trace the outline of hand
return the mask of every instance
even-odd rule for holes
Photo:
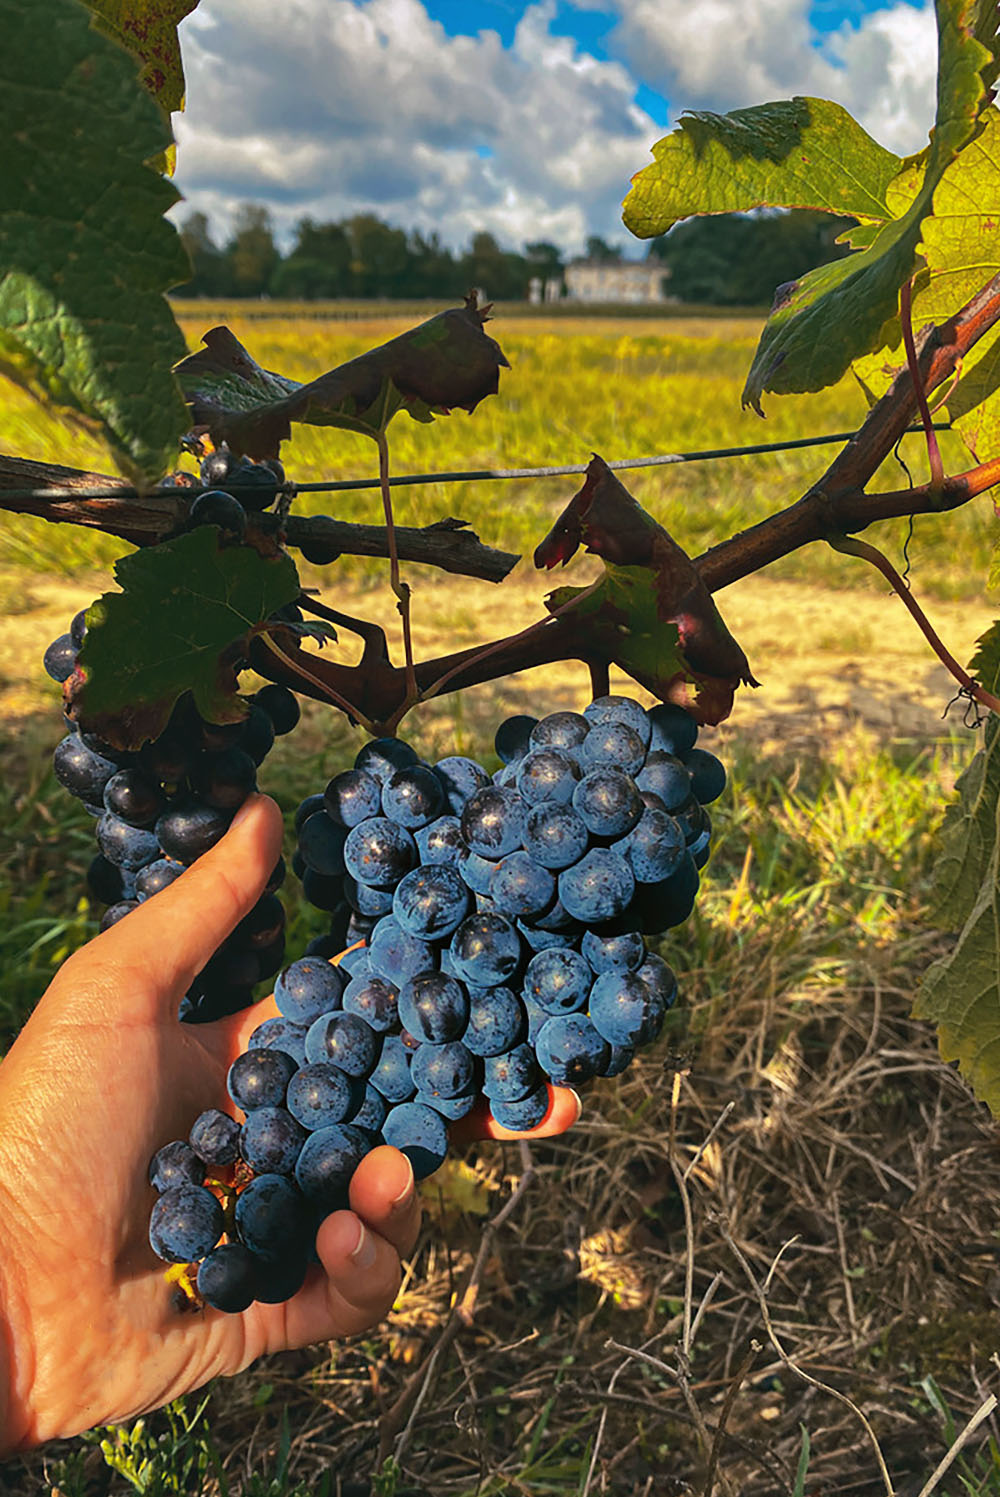
[[[280,853],[282,822],[274,802],[256,795],[239,812],[225,838],[178,880],[72,956],[56,975],[0,1067],[0,1209],[6,1233],[0,1261],[0,1342],[7,1366],[0,1369],[0,1451],[6,1452],[137,1416],[221,1375],[237,1373],[262,1354],[361,1332],[385,1317],[399,1288],[400,1262],[414,1247],[421,1214],[409,1162],[393,1148],[377,1147],[362,1161],[350,1185],[350,1208],[327,1216],[316,1239],[319,1259],[299,1293],[282,1305],[253,1304],[244,1314],[179,1313],[163,1267],[148,1245],[149,1159],[164,1142],[185,1135],[196,1115],[211,1106],[232,1110],[224,1087],[228,1068],[261,1020],[276,1012],[272,998],[230,1018],[202,1026],[179,1023],[178,1004],[196,972],[257,900]],[[563,1132],[579,1115],[575,1095],[556,1089],[548,1116],[532,1135]],[[479,1136],[516,1137],[481,1116]]]

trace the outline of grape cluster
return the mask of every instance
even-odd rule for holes
[[[257,463],[246,457],[235,457],[224,443],[200,461],[200,477],[202,484],[208,486],[191,504],[187,520],[189,528],[209,524],[217,526],[231,543],[238,543],[244,539],[247,527],[247,512],[261,511],[269,507],[277,497],[279,487],[286,481],[283,465],[276,458]]]
[[[257,770],[279,733],[291,731],[299,717],[298,701],[285,687],[269,684],[248,700],[248,716],[240,723],[220,725],[202,719],[189,695],[180,698],[163,733],[136,752],[123,752],[68,722],[70,730],[53,751],[54,776],[94,817],[98,849],[86,875],[91,896],[107,906],[100,927],[104,931],[175,879],[223,835],[237,809],[256,787]],[[279,971],[284,955],[285,912],[277,893],[286,872],[280,860],[258,902],[197,976],[181,1004],[182,1018],[199,1023],[238,1011],[250,1004],[254,985]],[[74,617],[69,632],[53,642],[45,652],[44,666],[54,681],[65,682],[73,675],[86,627],[83,611]]]
[[[725,771],[716,757],[696,747],[697,725],[682,709],[606,696],[577,712],[507,719],[495,737],[503,767],[491,778],[475,760],[453,755],[429,766],[401,739],[379,739],[364,745],[354,764],[299,807],[297,862],[308,898],[332,915],[332,930],[282,973],[274,989],[279,1016],[263,1021],[229,1072],[228,1092],[244,1122],[211,1111],[198,1119],[188,1140],[167,1144],[152,1161],[151,1181],[160,1193],[149,1228],[153,1249],[168,1262],[197,1264],[197,1291],[208,1304],[228,1311],[295,1292],[305,1275],[320,1219],[347,1203],[350,1178],[365,1153],[382,1141],[406,1152],[419,1179],[431,1174],[446,1158],[449,1126],[485,1095],[496,1122],[517,1131],[540,1123],[550,1106],[549,1083],[579,1085],[624,1071],[638,1048],[654,1039],[678,993],[674,973],[643,939],[687,918],[709,850],[708,804],[725,788]],[[360,944],[329,961],[352,936]],[[206,1168],[229,1173],[205,1184]]]

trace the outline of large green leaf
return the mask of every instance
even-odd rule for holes
[[[202,526],[178,538],[119,560],[114,571],[122,592],[104,594],[87,612],[88,629],[79,659],[86,680],[74,699],[74,713],[81,722],[124,748],[134,748],[161,732],[180,693],[190,690],[203,717],[216,722],[239,720],[246,708],[236,695],[238,670],[246,654],[250,634],[282,606],[292,601],[300,591],[295,565],[284,552],[266,558],[248,545],[223,545],[217,526]]]
[[[929,148],[917,167],[919,182],[903,211],[880,228],[869,246],[846,258],[813,270],[783,290],[762,334],[744,389],[743,401],[760,411],[763,391],[786,393],[819,389],[840,379],[854,360],[881,347],[887,341],[887,326],[898,312],[898,289],[915,271],[922,226],[944,172],[976,131],[979,115],[989,100],[988,83],[995,76],[996,4],[991,0],[937,0],[939,50],[936,117]],[[903,177],[912,174],[912,163],[904,163]],[[893,183],[885,189],[891,202]]]
[[[704,722],[718,723],[731,711],[735,689],[741,683],[755,684],[744,652],[729,631],[697,569],[673,538],[642,509],[600,457],[592,458],[583,484],[534,553],[535,566],[548,569],[567,564],[581,545],[604,561],[604,573],[596,588],[568,587],[556,590],[545,600],[552,611],[579,598],[573,612],[574,637],[579,640],[582,658],[602,659],[617,665],[658,697],[684,704]]]
[[[170,368],[183,353],[185,344],[163,293],[190,274],[178,234],[162,215],[177,199],[177,191],[146,163],[171,142],[163,114],[138,81],[134,60],[91,27],[89,12],[76,0],[45,0],[44,5],[0,0],[0,133],[5,144],[0,160],[0,371],[101,432],[122,468],[137,478],[154,478],[171,465],[187,416]]]
[[[960,932],[951,951],[927,971],[915,1001],[914,1015],[937,1024],[942,1057],[947,1061],[958,1060],[964,1076],[995,1114],[1000,1114],[1000,720],[991,715],[985,728],[985,742],[957,783],[957,799],[948,807],[942,828],[931,901],[931,915],[938,925]],[[1000,683],[1000,624],[995,624],[981,638],[968,670],[980,683],[995,693]]]
[[[817,209],[882,222],[891,217],[886,198],[887,188],[902,166],[900,158],[876,143],[840,105],[814,98],[800,97],[725,113],[694,112],[684,116],[674,132],[653,146],[654,163],[637,173],[623,207],[624,224],[640,239],[663,234],[678,220],[694,214],[718,214],[743,211],[763,205]]]
[[[463,307],[446,311],[305,385],[259,367],[227,327],[214,328],[204,335],[205,348],[183,360],[176,372],[189,401],[193,425],[208,430],[216,445],[225,440],[233,451],[256,458],[277,456],[281,441],[289,436],[292,421],[346,428],[374,436],[385,430],[393,415],[404,409],[416,420],[427,421],[456,407],[471,411],[488,394],[497,393],[500,367],[508,364],[498,344],[482,330],[490,308],[478,309],[474,293]]]

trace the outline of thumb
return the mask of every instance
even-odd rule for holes
[[[77,981],[84,962],[96,964],[104,991],[112,987],[118,1013],[138,1005],[176,1012],[177,1003],[196,975],[261,895],[279,857],[283,831],[281,813],[272,799],[256,793],[243,804],[223,838],[167,887],[97,937],[71,959]]]

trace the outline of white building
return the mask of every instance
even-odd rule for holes
[[[654,261],[623,261],[598,262],[581,260],[573,262],[564,270],[568,300],[584,302],[621,303],[654,303],[669,300],[663,289],[670,269]]]

